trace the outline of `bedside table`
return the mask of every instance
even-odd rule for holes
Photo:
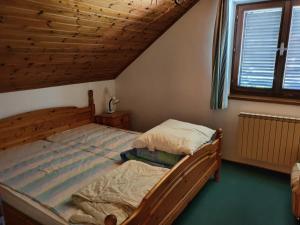
[[[118,112],[110,113],[104,113],[100,115],[95,116],[96,123],[105,125],[118,128],[129,130],[130,128],[130,119],[129,112],[123,111],[116,111]]]

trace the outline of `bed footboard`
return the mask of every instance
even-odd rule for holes
[[[167,174],[146,196],[137,210],[127,220],[122,223],[122,225],[170,225],[183,210],[210,178],[214,175],[217,182],[219,179],[219,172],[221,164],[221,151],[222,131],[220,128],[217,133],[217,138],[213,143],[205,145],[192,156],[186,156],[175,166]],[[116,219],[113,215],[109,215],[106,219],[106,225],[116,225]]]

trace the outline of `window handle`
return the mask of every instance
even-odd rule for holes
[[[282,42],[281,41],[280,48],[278,48],[280,56],[283,56],[285,51],[287,51],[287,48],[285,48],[285,44],[286,43]]]

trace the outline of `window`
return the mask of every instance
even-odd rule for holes
[[[238,94],[292,98],[300,98],[300,0],[286,0],[284,1],[272,1],[260,3],[246,4],[237,5],[236,13],[235,38],[233,53],[233,61],[231,87],[231,94]]]

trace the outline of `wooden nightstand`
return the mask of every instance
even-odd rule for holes
[[[129,112],[121,111],[117,111],[119,112],[109,113],[104,113],[95,117],[96,123],[97,123],[105,125],[129,130],[130,128],[130,119]]]

